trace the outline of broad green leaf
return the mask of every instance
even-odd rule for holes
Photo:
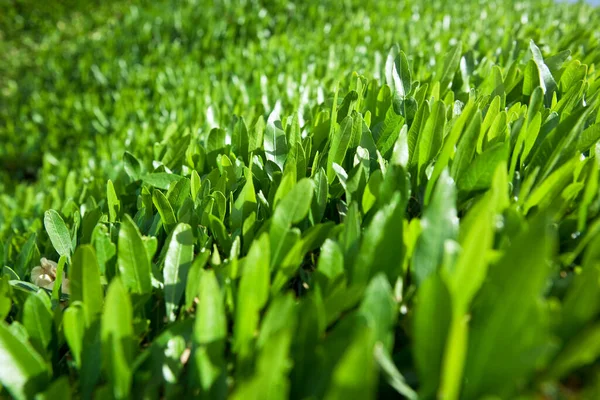
[[[517,379],[531,376],[540,358],[548,348],[548,334],[543,309],[540,302],[549,271],[548,260],[552,254],[555,241],[553,232],[549,229],[546,215],[540,214],[530,223],[528,228],[511,241],[512,245],[505,252],[497,264],[490,267],[487,280],[481,289],[481,294],[474,304],[464,376],[466,383],[462,395],[466,398],[476,398],[485,394],[506,397],[511,397],[518,383]]]
[[[112,181],[109,179],[107,183],[107,203],[109,215],[109,222],[116,222],[118,216],[119,216],[121,208],[121,203],[117,195]]]
[[[77,248],[73,257],[70,272],[70,277],[71,301],[81,301],[86,311],[85,316],[86,325],[91,325],[96,318],[101,314],[103,305],[103,289],[101,283],[100,272],[95,253],[93,248],[89,245],[85,245]]]
[[[437,160],[434,165],[434,169],[430,178],[427,183],[425,198],[425,204],[429,203],[433,189],[437,180],[447,166],[455,152],[455,146],[463,132],[463,130],[469,121],[471,121],[477,110],[474,102],[470,99],[461,114],[452,126],[451,130],[445,140]]]
[[[327,174],[328,182],[332,183],[335,177],[335,173],[332,167],[333,163],[342,164],[345,157],[352,134],[352,130],[353,120],[351,116],[344,118],[344,119],[340,125],[340,127],[333,132],[333,137],[330,138],[331,144],[327,159]]]
[[[380,272],[384,273],[390,282],[394,282],[401,273],[404,253],[403,234],[404,199],[402,199],[400,193],[395,193],[387,205],[383,206],[374,216],[364,234],[359,253],[353,264],[351,278],[353,284],[366,286],[372,277]]]
[[[176,312],[183,295],[185,284],[194,254],[193,250],[194,244],[194,238],[192,230],[190,226],[186,224],[178,224],[170,236],[163,271],[165,304],[166,306],[166,313],[168,320],[172,322],[176,319]]]
[[[433,103],[430,116],[427,120],[423,129],[419,135],[416,150],[418,156],[417,161],[418,179],[423,179],[425,173],[425,169],[429,163],[438,153],[442,145],[446,117],[444,104],[440,101]]]
[[[104,275],[106,271],[106,265],[116,254],[116,245],[111,241],[108,229],[105,225],[100,223],[94,229],[92,235],[92,243],[94,247],[101,274]]]
[[[178,211],[187,197],[188,199],[191,188],[191,181],[187,178],[182,178],[169,187],[169,189],[166,195],[168,202],[172,207],[174,211]]]
[[[321,247],[317,268],[315,272],[315,280],[319,286],[323,294],[326,295],[336,282],[343,279],[344,275],[344,255],[342,250],[338,243],[328,238]]]
[[[202,250],[196,257],[190,267],[185,285],[185,307],[188,309],[192,307],[194,300],[199,294],[199,288],[200,278],[206,264],[210,256],[210,251],[206,250]]]
[[[418,152],[419,136],[423,130],[430,113],[430,107],[428,101],[423,101],[425,102],[419,103],[419,107],[408,132],[408,137],[407,139],[409,155],[409,165],[416,167],[418,163]]]
[[[328,194],[328,184],[325,170],[322,168],[320,168],[313,178],[314,184],[314,195],[313,200],[311,206],[311,216],[313,223],[317,223],[321,221],[324,215],[327,204]]]
[[[443,95],[448,88],[453,79],[455,74],[458,69],[460,61],[462,50],[462,43],[459,43],[455,46],[446,54],[444,64],[440,63],[440,67],[436,72],[435,79],[439,83]]]
[[[432,200],[423,213],[421,224],[422,231],[417,241],[413,254],[411,266],[412,273],[418,286],[422,283],[441,266],[444,254],[445,241],[450,240],[455,240],[458,232],[458,220],[455,206],[456,192],[454,181],[448,176],[447,172],[443,172],[438,181],[433,193]]]
[[[35,294],[28,296],[23,306],[23,324],[29,334],[30,340],[34,348],[41,354],[45,356],[48,347],[52,339],[53,329],[53,321],[50,298],[45,291],[41,290]]]
[[[221,292],[218,282],[212,270],[201,271],[199,278],[199,298],[194,329],[194,339],[197,345],[194,359],[199,376],[202,392],[214,399],[225,399],[227,392],[227,385],[226,380],[227,374],[225,357],[224,357],[227,332],[227,320]]]
[[[72,302],[63,314],[63,331],[71,353],[79,369],[82,365],[82,355],[86,323],[87,318],[85,307],[81,302]]]
[[[584,330],[573,338],[565,345],[564,349],[553,362],[546,376],[555,380],[562,378],[569,372],[583,366],[588,365],[600,358],[600,324],[598,323]]]
[[[161,217],[161,219],[166,230],[169,234],[174,228],[177,223],[173,208],[164,194],[159,190],[154,190],[152,193],[152,197],[153,203],[157,209]]]
[[[476,147],[476,143],[481,127],[481,113],[478,111],[467,127],[465,132],[458,143],[458,148],[457,146],[455,157],[451,165],[450,174],[454,180],[458,180],[465,171],[470,165],[475,154]]]
[[[11,310],[12,305],[11,296],[11,287],[9,281],[9,277],[6,275],[0,275],[0,320],[5,320],[5,319]]]
[[[401,128],[404,125],[405,119],[402,115],[404,111],[404,101],[398,98],[393,98],[389,107],[387,110],[383,120],[373,127],[372,131],[372,135],[376,145],[376,149],[383,155],[387,157],[392,150],[399,136]]]
[[[276,122],[269,122],[267,125],[264,136],[264,148],[266,159],[273,162],[283,171],[285,161],[287,157],[288,145],[285,133],[280,124]]]
[[[411,79],[411,75],[406,55],[401,51],[399,51],[398,45],[394,45],[390,50],[386,62],[386,81],[392,90],[393,93],[400,97],[405,97],[410,93],[412,84]]]
[[[0,382],[5,389],[16,399],[28,399],[33,397],[37,393],[45,388],[50,379],[50,372],[48,367],[38,353],[27,343],[21,340],[11,331],[9,327],[4,321],[0,321],[0,361]]]
[[[271,260],[274,261],[279,259],[282,250],[285,242],[282,240],[293,224],[298,223],[305,218],[311,206],[314,189],[314,185],[311,179],[305,178],[297,183],[293,188],[278,204],[274,211],[271,223],[269,235],[271,239]]]
[[[527,213],[532,207],[537,206],[541,208],[548,206],[551,202],[564,188],[572,178],[574,167],[580,162],[578,157],[577,157],[564,164],[539,184],[527,198],[524,205],[524,212]]]
[[[267,234],[263,234],[259,239],[254,242],[248,254],[244,260],[243,271],[238,291],[238,300],[236,308],[234,335],[235,347],[237,351],[243,357],[247,357],[250,345],[254,336],[254,333],[258,326],[260,312],[268,300],[270,283],[269,268],[270,253],[269,248],[269,238]]]
[[[540,87],[540,82],[541,82],[539,70],[534,60],[530,59],[527,63],[524,70],[523,84],[522,91],[523,95],[527,96],[531,95],[537,87]],[[545,95],[546,91],[542,88],[542,91]]]
[[[379,343],[375,345],[374,355],[377,362],[388,382],[397,392],[409,400],[416,400],[418,397],[417,393],[407,384],[405,379],[399,371],[384,346]]]
[[[72,244],[69,232],[63,220],[56,210],[47,210],[44,215],[44,226],[53,245],[59,255],[63,255],[70,256],[72,252]]]
[[[137,158],[127,151],[125,151],[123,156],[124,168],[126,172],[132,180],[139,180],[141,175],[142,167],[140,162]]]
[[[544,92],[546,101],[546,106],[549,106],[552,99],[552,95],[557,88],[557,85],[548,67],[544,62],[544,60],[540,50],[536,45],[532,39],[530,42],[530,50],[539,73],[540,80],[539,84]]]
[[[376,383],[377,377],[376,370],[373,366],[375,362],[373,349],[374,345],[373,334],[370,329],[365,327],[359,330],[337,364],[332,375],[332,379],[326,394],[325,399],[330,400],[342,400],[350,398],[371,399],[375,398],[374,388]]]
[[[233,231],[240,230],[241,232],[243,222],[251,212],[256,211],[257,203],[252,174],[250,169],[245,169],[246,182],[244,186],[235,201],[231,213],[231,226]]]
[[[138,228],[130,217],[126,215],[121,224],[118,239],[118,268],[123,285],[133,293],[140,294],[150,293],[152,289],[151,278],[151,268],[147,253],[140,233]]]
[[[464,191],[482,190],[490,187],[495,170],[502,162],[507,160],[508,150],[506,143],[498,143],[491,147],[475,158],[473,162],[460,178],[457,182],[457,189]]]
[[[35,400],[51,400],[59,398],[63,400],[71,400],[72,392],[69,380],[66,376],[63,376],[52,382],[46,390],[42,393],[36,395]]]
[[[150,173],[143,176],[142,179],[143,182],[158,189],[165,190],[169,189],[170,184],[174,182],[179,181],[182,177],[178,175],[165,172],[157,172],[153,173]]]
[[[133,312],[130,298],[125,286],[119,278],[115,278],[111,283],[108,289],[102,317],[102,329],[101,333],[102,347],[102,359],[104,370],[110,384],[112,393],[115,399],[124,399],[129,397],[130,393],[133,375],[132,367],[134,338],[133,333]]]
[[[393,344],[393,329],[396,323],[397,313],[396,308],[397,306],[394,300],[390,283],[385,275],[380,273],[371,279],[365,291],[364,296],[359,309],[359,314],[364,316],[374,335],[374,339],[378,342],[382,343],[387,351],[391,351]]]
[[[444,351],[451,322],[451,299],[450,294],[444,282],[435,271],[425,279],[420,286],[417,293],[417,303],[414,311],[413,334],[414,339],[413,352],[420,383],[419,392],[419,397],[426,398],[434,397],[441,380]]]
[[[446,282],[451,298],[452,316],[444,355],[441,384],[437,395],[452,399],[460,399],[460,394],[464,364],[466,357],[468,334],[469,309],[472,300],[484,281],[487,273],[490,252],[493,244],[494,232],[495,212],[502,210],[509,203],[503,197],[506,187],[506,163],[501,163],[496,170],[494,186],[469,212],[463,219],[463,223],[460,228],[459,240],[461,249],[454,265],[445,265],[442,276]]]
[[[244,400],[250,398],[259,398],[269,400],[281,400],[289,398],[289,388],[288,375],[292,365],[289,358],[289,351],[294,332],[294,323],[287,325],[285,329],[280,330],[270,336],[258,355],[254,375],[248,380],[240,382],[237,388],[230,397],[235,400]]]
[[[578,139],[577,148],[578,151],[582,152],[587,150],[594,146],[600,139],[600,124],[597,123],[590,126],[583,131]]]
[[[561,313],[562,313],[562,318],[557,330],[559,335],[565,340],[569,339],[579,331],[581,330],[600,313],[600,264],[599,259],[600,237],[597,233],[586,247],[587,249],[584,255],[580,272],[576,273],[564,297]]]

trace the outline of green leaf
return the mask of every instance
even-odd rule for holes
[[[377,381],[377,376],[375,368],[373,368],[375,362],[373,349],[374,344],[372,331],[366,327],[358,330],[351,343],[343,354],[333,371],[331,383],[327,391],[325,399],[330,400],[342,400],[351,398],[364,399],[374,399],[374,388]]]
[[[107,227],[104,224],[100,223],[94,228],[92,235],[92,243],[94,247],[101,274],[104,275],[106,270],[106,265],[116,254],[116,245],[111,240]]]
[[[169,233],[174,229],[177,222],[173,209],[171,205],[166,197],[162,192],[158,190],[154,190],[152,193],[152,200],[160,215],[166,231]]]
[[[455,205],[456,199],[456,192],[453,180],[448,176],[447,172],[443,172],[438,181],[432,197],[431,203],[427,207],[423,213],[423,217],[421,221],[422,232],[417,240],[412,259],[412,272],[418,286],[422,283],[441,266],[444,254],[445,244],[447,240],[455,240],[458,232],[458,223]]]
[[[264,148],[266,159],[273,162],[283,171],[285,161],[287,157],[288,147],[286,136],[284,131],[281,127],[281,125],[276,122],[268,122],[264,136]]]
[[[168,320],[172,322],[176,319],[176,312],[182,297],[189,269],[193,259],[194,254],[193,250],[194,238],[191,227],[186,224],[178,224],[172,233],[168,245],[163,271],[165,304],[166,306],[166,313]]]
[[[51,400],[59,398],[65,400],[71,400],[71,396],[72,392],[69,380],[65,375],[52,382],[48,388],[42,393],[36,395],[35,400]]]
[[[330,139],[331,143],[327,159],[327,178],[329,183],[332,183],[335,177],[335,173],[332,167],[333,163],[336,163],[342,166],[352,135],[352,130],[353,120],[351,116],[347,116],[342,122],[339,128],[334,131],[333,135]]]
[[[320,222],[323,218],[326,209],[328,196],[328,185],[326,173],[324,169],[320,168],[316,173],[313,178],[314,184],[314,195],[313,200],[311,206],[311,212],[312,222],[316,223]]]
[[[419,179],[423,179],[425,174],[425,170],[429,163],[438,153],[442,145],[446,117],[445,116],[445,106],[441,101],[437,101],[432,105],[431,113],[418,137],[418,143],[416,149],[418,156],[417,161],[418,175]]]
[[[563,300],[562,310],[562,318],[557,330],[559,335],[566,340],[574,336],[577,332],[581,330],[600,313],[600,262],[599,264],[600,235],[596,234],[587,246],[582,262],[581,272],[575,274]]]
[[[393,329],[396,323],[397,315],[397,306],[393,296],[391,285],[387,278],[384,274],[377,274],[369,283],[366,289],[358,312],[366,318],[367,324],[371,329],[374,335],[374,339],[378,342],[382,343],[386,350],[391,351],[393,344]]]
[[[514,393],[519,378],[527,379],[533,373],[540,358],[547,351],[548,335],[543,309],[540,302],[549,271],[548,263],[555,245],[554,233],[548,228],[548,223],[545,215],[541,214],[531,222],[529,227],[511,241],[512,245],[505,252],[500,261],[489,269],[488,277],[473,308],[469,342],[464,376],[466,384],[462,395],[466,398],[477,398],[485,394],[509,397]]]
[[[569,372],[576,369],[590,364],[597,360],[600,356],[600,323],[597,323],[577,335],[566,344],[564,349],[557,357],[552,364],[550,369],[545,376],[554,380],[559,380]]]
[[[507,160],[508,150],[506,143],[497,143],[485,151],[475,159],[469,167],[457,182],[457,188],[462,191],[484,190],[490,187],[494,173],[499,164]]]
[[[10,311],[12,306],[11,295],[11,288],[9,282],[9,277],[6,275],[0,275],[0,320],[5,320]]]
[[[388,383],[401,395],[410,400],[416,400],[418,397],[416,392],[407,384],[405,379],[399,371],[385,348],[381,343],[376,343],[374,353],[375,359],[385,376]]]
[[[9,327],[4,321],[0,321],[0,361],[0,382],[15,399],[27,399],[31,398],[45,387],[49,381],[50,376],[50,372],[47,366],[37,352],[27,343],[21,340],[11,331]]]
[[[168,202],[172,207],[174,211],[179,210],[182,205],[186,199],[190,197],[191,183],[188,178],[182,178],[174,184],[170,186],[168,191],[166,195]]]
[[[589,149],[595,145],[600,139],[600,123],[597,123],[590,126],[583,131],[579,137],[577,145],[577,151],[583,152]]]
[[[233,231],[239,230],[241,231],[243,223],[250,213],[256,210],[257,203],[254,185],[251,170],[247,168],[244,171],[246,179],[246,183],[245,184],[235,201],[231,213],[231,227]]]
[[[119,215],[121,208],[121,203],[117,195],[113,184],[110,178],[107,183],[107,203],[109,215],[109,222],[116,222],[117,218]]]
[[[62,256],[64,255],[69,257],[72,252],[72,244],[69,232],[63,220],[57,211],[53,210],[47,210],[44,215],[44,226],[57,253]]]
[[[118,241],[118,258],[117,262],[122,284],[133,293],[141,294],[150,293],[152,289],[151,278],[151,271],[150,262],[139,230],[132,219],[126,214],[120,226]]]
[[[143,182],[158,189],[165,190],[169,189],[170,184],[174,182],[179,181],[182,177],[178,175],[165,172],[158,172],[154,173],[150,173],[143,176],[142,179]]]
[[[544,62],[544,60],[540,50],[536,45],[532,39],[530,42],[530,50],[532,54],[533,58],[538,70],[540,79],[539,84],[544,92],[546,101],[546,107],[550,106],[552,99],[553,92],[557,89],[557,85],[548,67]]]
[[[437,160],[434,165],[434,169],[430,178],[427,183],[425,198],[425,204],[429,203],[433,189],[437,180],[449,163],[456,150],[455,147],[465,127],[474,116],[477,110],[474,102],[470,99],[469,101],[458,118],[453,124],[449,134],[445,139]]]
[[[82,365],[82,355],[83,347],[87,316],[85,305],[80,302],[72,302],[63,314],[63,330],[71,353],[79,369]]]
[[[94,249],[89,245],[85,245],[77,248],[73,257],[70,273],[70,277],[71,301],[81,301],[85,310],[85,320],[88,326],[101,314],[103,305],[103,289],[101,283],[100,272]]]
[[[478,138],[481,128],[482,121],[481,120],[481,114],[478,110],[477,113],[468,125],[466,130],[458,143],[458,148],[457,146],[455,157],[451,165],[450,174],[455,181],[459,179],[469,167],[475,154],[477,138]]]
[[[552,201],[564,188],[572,179],[574,167],[580,162],[578,157],[577,157],[564,164],[539,184],[527,198],[524,205],[524,212],[527,213],[532,207],[537,206],[541,208],[548,206]]]
[[[124,399],[129,397],[132,381],[133,346],[134,342],[132,319],[133,313],[131,302],[125,286],[119,278],[115,278],[108,288],[104,310],[102,316],[102,329],[101,333],[102,347],[102,357],[104,370],[112,389],[112,394],[115,399]]]
[[[371,278],[379,272],[383,272],[390,282],[395,282],[396,278],[401,274],[404,254],[403,233],[404,202],[400,193],[395,193],[387,205],[383,206],[375,215],[365,232],[359,253],[353,265],[351,277],[352,283],[366,286]]]
[[[243,400],[257,396],[266,400],[283,400],[289,398],[289,386],[288,375],[292,365],[289,355],[292,340],[294,332],[295,321],[289,321],[285,328],[271,334],[257,357],[255,371],[252,377],[245,381],[240,382],[237,388],[230,397],[235,400]]]
[[[472,300],[486,278],[489,260],[489,254],[493,246],[495,219],[496,213],[508,205],[508,201],[504,198],[506,187],[506,164],[502,163],[496,171],[493,188],[475,205],[463,219],[460,229],[459,241],[461,248],[455,264],[445,265],[442,274],[450,293],[452,314],[443,363],[441,385],[437,395],[452,399],[460,398],[463,370],[467,352],[469,311]]]
[[[440,67],[436,72],[435,76],[435,80],[440,83],[440,87],[442,91],[441,95],[443,95],[448,88],[453,79],[456,72],[459,66],[461,56],[462,48],[462,43],[459,43],[447,53],[443,64],[440,63]]]
[[[404,108],[402,99],[394,98],[386,112],[384,119],[373,128],[373,138],[376,144],[376,148],[382,155],[387,157],[392,150],[399,136],[401,128],[404,125],[405,119],[402,115]]]
[[[186,282],[185,291],[185,307],[188,309],[192,307],[194,300],[199,293],[199,285],[201,274],[210,256],[210,251],[206,250],[202,250],[197,256],[194,260],[189,270]]]
[[[238,291],[238,300],[236,308],[235,326],[234,333],[234,347],[242,357],[247,357],[250,344],[253,338],[259,322],[259,312],[265,305],[268,299],[270,282],[269,265],[270,254],[269,247],[269,238],[267,234],[263,234],[259,239],[254,242],[250,249],[248,254],[244,260],[243,271]]]
[[[53,327],[53,321],[50,298],[44,290],[40,290],[36,294],[28,296],[23,307],[23,324],[29,334],[32,345],[40,354],[45,355],[48,347],[52,339]]]
[[[225,399],[227,392],[227,385],[226,380],[227,374],[226,363],[224,355],[227,332],[227,321],[223,299],[215,274],[211,269],[200,272],[199,281],[199,298],[194,329],[194,339],[198,347],[194,355],[194,359],[198,373],[198,379],[201,385],[202,392],[213,399]]]
[[[140,179],[142,168],[140,161],[137,158],[127,151],[125,151],[123,157],[124,165],[124,169],[131,179],[135,181]]]
[[[16,273],[18,279],[19,276],[23,277],[30,273],[29,268],[31,265],[33,260],[32,260],[35,249],[37,239],[37,235],[33,232],[23,246],[17,260],[14,273]]]
[[[393,93],[400,97],[405,97],[410,93],[412,84],[411,79],[411,74],[407,58],[403,51],[399,51],[398,45],[394,45],[390,50],[386,62],[386,81],[392,90]]]
[[[289,193],[285,195],[281,201],[277,204],[272,218],[269,235],[271,238],[271,261],[278,260],[283,249],[285,243],[282,239],[287,233],[293,224],[300,223],[306,216],[311,206],[314,189],[313,181],[307,178],[303,178],[295,185]]]

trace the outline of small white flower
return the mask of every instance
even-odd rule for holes
[[[41,266],[34,267],[31,272],[31,282],[38,286],[49,290],[53,289],[57,271],[57,263],[42,257],[40,261]],[[64,272],[63,270],[62,277],[62,286],[61,284],[62,293],[66,294],[70,294],[69,281],[65,276]]]

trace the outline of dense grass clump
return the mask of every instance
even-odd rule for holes
[[[43,4],[30,0],[0,3],[0,224],[0,397],[41,398],[371,399],[375,398],[442,399],[600,399],[600,83],[599,10],[587,5],[545,1],[281,1],[109,1],[99,5],[73,0]]]

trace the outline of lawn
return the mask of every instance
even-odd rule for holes
[[[0,3],[0,368],[0,398],[31,399],[390,399],[600,399],[600,72],[600,10],[589,4],[533,0],[511,1],[239,1],[56,1],[15,0]]]

